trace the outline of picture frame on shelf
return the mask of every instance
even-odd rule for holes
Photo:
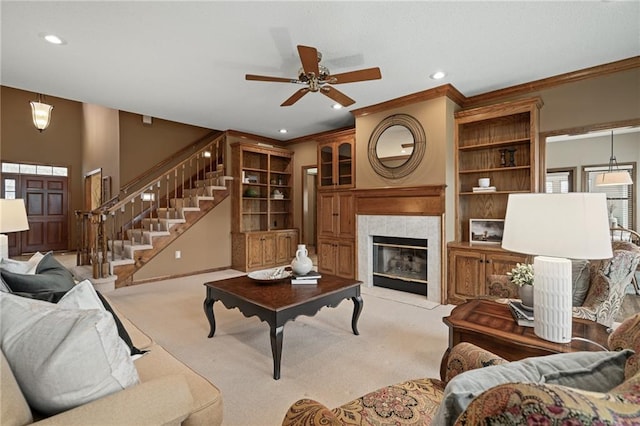
[[[504,219],[469,219],[469,239],[472,244],[501,244],[503,236],[504,226]]]

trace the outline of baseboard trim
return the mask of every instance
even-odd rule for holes
[[[138,280],[133,281],[130,285],[135,285],[142,284],[159,281],[181,278],[196,275],[215,272],[230,269],[232,269],[230,264],[229,266],[226,266],[191,272],[179,274],[175,274],[158,277],[149,278]]]

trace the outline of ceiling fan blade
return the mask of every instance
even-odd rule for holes
[[[381,79],[381,73],[379,67],[370,68],[354,71],[333,75],[330,76],[331,84],[338,84],[347,83],[370,80]]]
[[[318,57],[318,53],[316,49],[312,47],[299,45],[297,47],[298,51],[305,74],[312,73],[317,76],[319,75]]]
[[[355,101],[336,89],[328,86],[324,86],[321,90],[321,93],[335,101],[344,107],[350,106],[355,103]]]
[[[297,91],[290,97],[281,104],[280,106],[291,106],[306,94],[309,92],[309,88],[302,88]]]
[[[262,81],[275,82],[291,83],[295,83],[299,80],[288,78],[274,77],[266,76],[254,75],[250,74],[246,74],[246,80]]]

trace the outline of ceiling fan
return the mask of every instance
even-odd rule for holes
[[[332,75],[327,67],[319,64],[322,58],[322,54],[313,47],[298,45],[297,47],[302,65],[296,79],[246,74],[246,80],[291,83],[307,85],[299,90],[281,104],[281,106],[291,106],[309,92],[319,92],[330,98],[344,107],[352,105],[355,101],[330,85],[349,83],[369,80],[380,79],[381,77],[380,69],[378,67],[359,70],[338,74]]]

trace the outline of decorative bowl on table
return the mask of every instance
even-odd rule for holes
[[[291,271],[281,267],[279,268],[275,268],[250,272],[248,275],[249,278],[258,283],[264,284],[281,282],[287,280],[291,278]]]

